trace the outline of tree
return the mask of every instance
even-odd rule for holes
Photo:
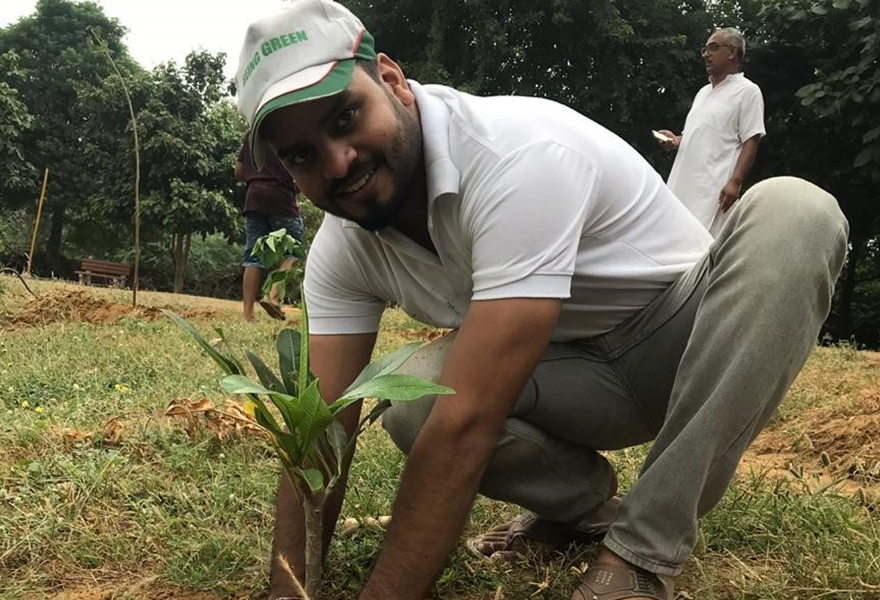
[[[223,98],[223,54],[212,55],[206,52],[194,52],[187,56],[183,70],[171,64],[158,67],[153,74],[154,90],[141,116],[146,140],[144,147],[146,169],[144,215],[154,228],[171,235],[171,247],[175,271],[174,292],[181,292],[192,235],[220,232],[232,236],[241,228],[238,211],[232,201],[236,186],[232,168],[242,140],[244,124],[229,101]]]
[[[6,199],[1,203],[9,207],[17,205],[15,193],[32,187],[36,181],[36,171],[32,164],[25,159],[23,140],[24,136],[33,126],[33,116],[29,113],[18,92],[8,80],[16,81],[22,74],[18,67],[18,55],[11,50],[0,57],[0,111],[0,200]]]
[[[858,341],[876,346],[880,341],[880,299],[873,295],[871,283],[880,279],[877,245],[880,240],[880,200],[877,192],[880,182],[880,69],[878,63],[880,19],[880,0],[782,0],[767,3],[759,16],[760,24],[756,28],[760,44],[752,57],[753,72],[765,95],[769,136],[762,149],[756,170],[763,176],[791,173],[814,181],[836,196],[850,224],[850,251],[826,331],[839,338],[855,337]]]
[[[682,122],[703,71],[698,51],[710,29],[712,20],[700,0],[671,3],[661,0],[600,0],[594,3],[571,0],[537,3],[520,0],[446,0],[431,3],[383,0],[351,0],[345,3],[360,16],[377,41],[378,48],[400,62],[408,75],[424,83],[442,83],[482,95],[515,94],[545,97],[564,103],[613,130],[648,155],[661,156],[649,131],[665,123]]]
[[[141,136],[141,195],[145,242],[167,244],[174,264],[173,291],[180,292],[183,288],[192,236],[219,233],[231,237],[238,233],[240,220],[234,200],[238,194],[232,168],[241,144],[245,124],[225,95],[223,72],[224,55],[193,51],[187,56],[182,67],[170,62],[133,78],[129,83]],[[123,132],[129,123],[118,78],[112,77],[97,85],[81,86],[80,93],[82,104],[90,112],[93,129],[92,163],[102,165],[100,200],[91,203],[109,220],[131,222],[131,202],[119,200],[130,196],[131,140]],[[120,155],[130,164],[128,169],[118,169]]]
[[[65,0],[38,0],[34,14],[24,18],[0,31],[0,55],[14,49],[19,57],[19,67],[23,74],[17,87],[21,99],[35,119],[36,125],[25,133],[23,140],[25,159],[40,168],[48,167],[52,173],[47,199],[50,222],[47,256],[49,268],[57,272],[61,269],[62,236],[67,218],[80,208],[83,198],[89,197],[93,191],[94,177],[92,166],[86,159],[88,145],[92,142],[86,134],[88,116],[78,111],[76,85],[83,82],[97,82],[111,70],[100,50],[87,43],[85,32],[89,27],[99,33],[117,62],[130,68],[133,64],[122,41],[124,30],[115,19],[108,18],[97,4],[91,2],[75,3]]]

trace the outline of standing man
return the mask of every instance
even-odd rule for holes
[[[715,242],[642,157],[620,138],[577,112],[546,99],[478,96],[408,80],[393,59],[374,50],[373,39],[353,13],[331,0],[297,0],[286,11],[253,23],[247,32],[237,77],[240,110],[252,126],[257,164],[269,159],[258,143],[263,138],[314,204],[328,213],[311,247],[305,278],[311,369],[326,400],[336,399],[369,361],[384,308],[392,301],[417,320],[457,330],[416,353],[405,367],[455,389],[455,395],[392,406],[382,421],[396,444],[408,454],[384,545],[359,600],[423,600],[457,544],[478,491],[527,509],[523,517],[493,530],[467,544],[480,556],[516,552],[533,540],[562,544],[577,539],[602,539],[604,546],[572,597],[576,600],[671,600],[672,582],[696,544],[698,520],[721,499],[747,446],[768,421],[815,344],[845,253],[848,226],[833,197],[799,178],[777,178],[753,186]],[[303,575],[304,528],[296,497],[283,477],[278,499],[274,554],[288,557],[299,576]],[[655,440],[638,480],[623,500],[617,497],[616,472],[599,451],[627,447]],[[295,597],[283,570],[274,565],[269,599]],[[344,490],[325,509],[325,532],[333,531]],[[349,432],[358,424],[360,405],[353,405],[340,418]]]
[[[746,50],[745,40],[739,31],[732,27],[715,30],[701,50],[701,54],[705,61],[709,83],[698,92],[687,117],[683,133],[680,137],[667,130],[659,131],[670,139],[661,143],[671,149],[677,149],[677,155],[667,183],[672,191],[710,232],[716,238],[729,216],[731,208],[739,198],[743,183],[754,162],[761,136],[765,135],[763,98],[759,87],[739,72]]]
[[[235,178],[246,183],[246,196],[244,209],[246,244],[244,256],[243,297],[243,318],[249,322],[254,321],[254,305],[258,296],[265,267],[258,258],[251,256],[255,243],[259,238],[282,228],[299,241],[303,240],[303,226],[297,199],[298,190],[289,173],[273,155],[258,169],[254,167],[248,133],[245,138],[234,168]],[[284,320],[285,316],[281,309],[277,283],[271,290],[270,298],[261,300],[260,304],[269,315],[278,320]],[[280,268],[285,271],[292,267],[295,259],[289,256]]]

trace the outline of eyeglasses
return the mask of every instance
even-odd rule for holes
[[[701,56],[705,56],[709,53],[713,53],[717,51],[721,47],[725,47],[734,48],[734,46],[728,44],[724,44],[710,43],[710,44],[703,46],[700,51]]]

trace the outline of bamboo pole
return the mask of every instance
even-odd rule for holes
[[[43,183],[38,205],[38,210],[36,216],[30,251],[28,259],[26,274],[30,277],[31,273],[32,263],[39,226],[41,218],[41,213],[46,194],[49,172],[49,167],[45,168]]]
[[[105,53],[120,81],[129,109],[132,125],[135,156],[135,168],[134,199],[135,203],[134,260],[132,291],[132,306],[137,308],[137,294],[139,282],[140,236],[140,211],[139,200],[140,166],[138,131],[136,120],[130,95],[125,80],[112,57],[106,44],[93,29],[88,28],[88,32]]]

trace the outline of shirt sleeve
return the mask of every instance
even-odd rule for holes
[[[766,132],[764,122],[764,103],[762,94],[760,88],[756,85],[750,85],[745,89],[739,108],[739,140],[742,143],[757,135],[765,136]]]
[[[377,332],[386,303],[371,292],[363,273],[352,255],[351,249],[345,238],[340,219],[327,215],[313,241],[306,264],[304,284],[304,293],[308,312],[310,333],[318,335],[355,334]]]
[[[592,197],[598,188],[599,171],[595,164],[578,152],[552,141],[538,141],[522,148],[504,158],[483,179],[466,200],[464,219],[472,245],[473,279],[473,300],[525,297],[568,298],[580,240]]]

